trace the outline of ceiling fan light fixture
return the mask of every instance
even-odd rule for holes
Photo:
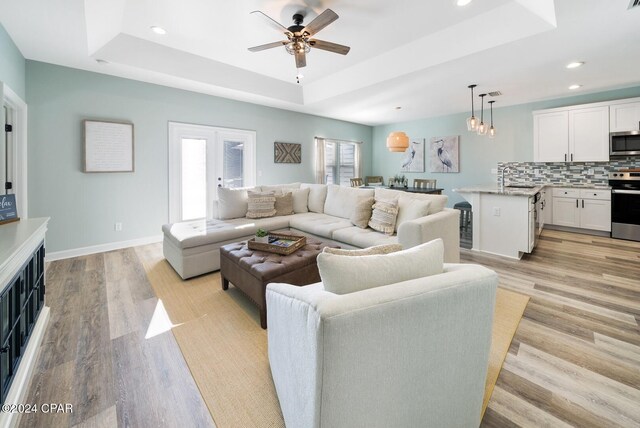
[[[399,131],[391,132],[387,138],[386,145],[390,152],[404,152],[409,146],[409,137],[403,132]]]

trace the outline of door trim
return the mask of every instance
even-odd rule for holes
[[[28,218],[28,192],[27,169],[28,165],[27,154],[27,128],[27,104],[8,86],[0,81],[0,97],[4,105],[7,105],[11,110],[12,116],[13,132],[12,130],[14,147],[13,154],[13,164],[16,171],[13,184],[13,192],[16,196],[16,202],[18,210],[18,215],[22,218]],[[4,126],[4,114],[0,120]],[[4,132],[2,132],[2,138],[4,138]]]

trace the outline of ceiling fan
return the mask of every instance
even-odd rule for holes
[[[284,46],[287,52],[295,56],[296,67],[301,68],[306,66],[306,54],[313,48],[321,49],[327,51],[345,55],[349,52],[351,47],[312,38],[310,38],[340,17],[331,9],[327,9],[305,26],[302,25],[304,19],[303,15],[298,13],[293,15],[294,26],[285,27],[267,15],[260,11],[254,11],[250,14],[257,14],[266,19],[266,22],[277,30],[283,32],[288,39],[248,48],[249,51],[256,52],[277,47]]]

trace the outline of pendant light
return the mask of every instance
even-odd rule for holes
[[[474,84],[473,84],[468,86],[469,89],[471,89],[471,115],[467,120],[467,127],[468,131],[476,131],[477,125],[477,120],[474,115],[474,106],[473,89],[478,85]]]
[[[477,134],[480,135],[486,135],[487,131],[487,127],[484,122],[483,119],[483,109],[484,97],[488,94],[480,94],[481,100],[481,118],[480,123],[477,128]]]
[[[496,130],[494,126],[493,125],[493,103],[496,101],[492,100],[487,102],[489,103],[491,110],[491,123],[490,127],[488,131],[488,137],[490,138],[494,138],[496,134]]]
[[[405,152],[409,145],[409,137],[403,132],[399,131],[391,132],[387,138],[386,145],[390,152]]]

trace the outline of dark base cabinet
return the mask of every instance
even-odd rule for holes
[[[10,386],[26,347],[40,311],[44,306],[45,287],[44,270],[44,262],[45,252],[44,243],[41,243],[29,260],[9,283],[0,296],[0,395],[3,405]]]

